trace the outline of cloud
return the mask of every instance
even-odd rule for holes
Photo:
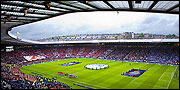
[[[53,20],[49,19],[45,22],[48,23],[52,23],[56,25],[61,25],[69,27],[70,26],[74,26],[79,27],[83,25],[88,25],[93,28],[96,29],[106,29],[119,28],[121,24],[122,25],[131,24],[136,22],[140,22],[144,19],[143,18],[147,16],[147,14],[146,13],[130,12],[132,13],[124,12],[119,12],[119,14],[118,14],[115,12],[83,12],[79,13],[74,13],[61,16],[60,16],[56,18],[51,19]]]
[[[153,15],[151,16],[146,19],[141,23],[137,24],[137,31],[141,32],[161,34],[174,34],[179,35],[179,17],[175,16],[177,15],[172,16],[164,15]]]
[[[39,39],[51,37],[56,36],[68,35],[79,34],[101,34],[112,33],[133,32],[146,33],[167,34],[174,34],[179,35],[179,15],[161,14],[148,13],[136,12],[121,12],[118,14],[115,12],[85,12],[83,13],[75,13],[64,15],[41,21],[26,25],[24,25],[17,27],[13,28],[12,33],[16,35],[17,35],[16,32],[20,32],[20,37],[26,39]]]

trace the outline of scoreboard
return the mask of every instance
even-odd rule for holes
[[[6,46],[6,52],[10,52],[14,51],[14,50],[13,46]]]

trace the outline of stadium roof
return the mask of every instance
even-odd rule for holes
[[[38,21],[43,20],[57,16],[58,16],[70,13],[81,12],[103,11],[128,11],[145,12],[160,13],[171,14],[175,14],[179,15],[179,1],[142,1],[139,0],[135,1],[1,1],[1,44],[7,43],[12,42],[10,43],[29,44],[29,43],[14,39],[12,37],[8,35],[8,31],[10,31],[12,27],[27,24]]]

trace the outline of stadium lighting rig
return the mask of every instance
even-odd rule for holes
[[[4,25],[7,21],[11,21],[11,16],[9,15],[4,18],[6,20],[1,20],[4,21]]]
[[[84,3],[88,3],[88,1],[80,1],[78,2]]]
[[[26,7],[26,8],[19,10],[24,13],[24,17],[26,15],[29,8],[30,7]]]
[[[49,4],[53,1],[46,1],[45,3],[44,1],[44,6],[48,9],[50,9],[51,5]]]
[[[11,21],[11,16],[7,16],[7,20],[10,21]]]
[[[141,4],[141,0],[136,0],[135,3],[137,4]]]

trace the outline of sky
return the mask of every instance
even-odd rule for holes
[[[107,12],[84,12],[67,14],[59,16],[44,20],[29,24],[23,25],[16,27],[14,27],[11,31],[11,33],[20,37],[24,39],[36,40],[50,37],[67,35],[86,34],[109,34],[127,32],[143,33],[162,34],[166,34],[164,35],[170,34],[174,34],[178,36],[179,36],[179,15],[169,14],[150,13],[144,12],[123,12],[119,11],[119,13],[113,11],[113,12],[108,11],[110,12],[105,11]],[[21,34],[17,34],[18,31]]]

